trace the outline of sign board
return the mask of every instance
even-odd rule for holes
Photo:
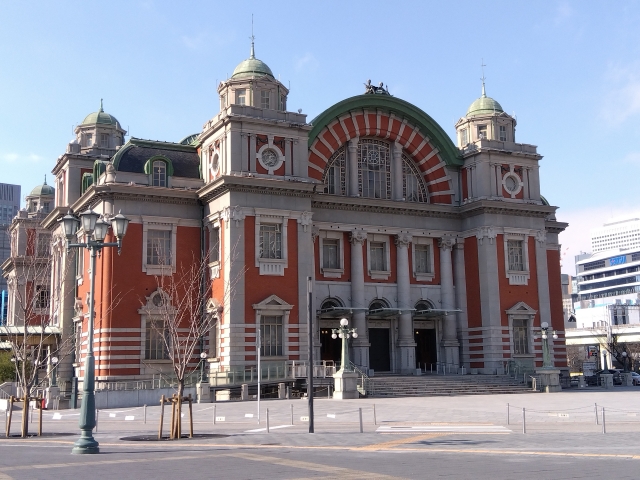
[[[626,262],[626,255],[620,255],[622,256],[618,256],[610,258],[610,266],[613,266],[623,264]]]
[[[307,422],[309,421],[309,416],[301,416],[300,419],[300,421]]]
[[[254,414],[252,413],[246,413],[245,416],[245,418],[253,418],[254,416]]]
[[[596,362],[592,361],[588,362],[583,362],[583,375],[586,377],[593,376],[595,371],[597,367]]]
[[[336,416],[335,414],[327,414],[328,419],[329,418],[334,418],[335,420]]]
[[[215,417],[215,421],[218,422],[224,422],[226,417],[222,416],[217,417],[219,416]]]
[[[135,416],[125,416],[125,421],[133,421],[135,418]]]

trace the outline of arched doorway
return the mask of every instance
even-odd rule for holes
[[[413,320],[414,324],[414,340],[416,344],[415,358],[416,360],[416,368],[421,368],[426,370],[430,370],[430,366],[436,364],[437,360],[437,342],[434,313],[431,312],[434,308],[433,304],[427,300],[421,300],[415,306],[415,312]]]

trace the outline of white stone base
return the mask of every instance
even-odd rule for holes
[[[211,396],[210,387],[209,383],[197,383],[196,386],[197,403],[211,403]]]
[[[333,375],[334,381],[334,388],[333,399],[354,399],[359,398],[359,393],[357,389],[357,384],[358,374],[354,372],[347,372],[339,371]]]
[[[601,387],[605,389],[613,389],[613,374],[602,374],[600,375],[601,383]]]
[[[633,378],[630,372],[626,372],[628,373],[623,373],[621,374],[622,378],[622,386],[633,386]]]
[[[560,370],[553,368],[542,368],[536,369],[536,373],[540,376],[541,389],[542,391],[548,393],[560,392],[561,390],[559,379]]]

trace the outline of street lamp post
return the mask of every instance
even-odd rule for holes
[[[543,358],[543,368],[553,368],[553,363],[550,357],[550,354],[548,340],[548,335],[549,325],[546,321],[541,323],[542,336]],[[556,332],[552,330],[552,337],[555,341],[558,337]]]
[[[629,372],[627,363],[628,353],[625,351],[623,351],[621,355],[622,355],[623,359],[623,373],[627,373]]]
[[[89,250],[91,262],[89,310],[87,349],[84,366],[83,394],[79,422],[81,436],[75,443],[71,453],[78,454],[92,454],[99,453],[99,444],[93,437],[92,432],[96,425],[95,410],[95,363],[93,347],[94,325],[94,297],[96,258],[99,251],[106,247],[117,247],[120,255],[122,241],[127,229],[129,220],[120,213],[111,219],[111,226],[117,242],[104,243],[110,224],[93,211],[88,209],[77,217],[69,213],[61,219],[67,241],[67,250],[74,248],[80,249],[85,248]],[[76,239],[76,233],[81,222],[85,239],[85,243],[73,243]]]
[[[339,372],[349,372],[353,371],[350,364],[348,352],[348,340],[350,335],[354,338],[358,338],[357,329],[348,327],[348,321],[345,317],[340,320],[340,327],[336,329],[332,329],[332,338],[335,339],[339,337],[342,339],[341,362],[341,367]]]
[[[207,353],[203,350],[200,355],[201,360],[200,365],[200,381],[201,383],[205,383],[205,364],[207,357]]]
[[[56,369],[58,362],[59,361],[57,357],[52,357],[50,360],[52,365],[51,370],[51,387],[57,387],[57,382]]]

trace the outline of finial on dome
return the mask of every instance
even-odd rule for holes
[[[100,107],[99,112],[104,112],[103,107],[103,100],[101,97],[100,103]]]
[[[46,177],[46,173],[44,176],[44,185],[47,185]]]
[[[251,46],[250,55],[250,59],[254,59],[255,58],[254,47],[254,43],[255,37],[253,31],[253,13],[252,15],[252,34],[250,38],[251,40]]]
[[[486,66],[483,61],[483,58],[481,62],[482,75],[481,79],[482,83],[482,97],[486,97],[485,84],[486,76],[485,78],[484,71],[484,67]]]

